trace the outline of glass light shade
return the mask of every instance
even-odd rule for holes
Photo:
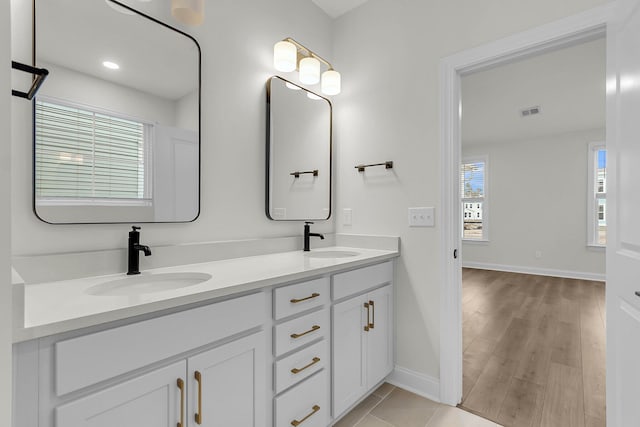
[[[341,77],[340,73],[334,70],[327,70],[322,74],[321,87],[322,92],[327,95],[338,95],[341,91]]]
[[[308,84],[317,84],[320,80],[320,63],[316,58],[308,57],[301,60],[299,66],[299,79],[301,83]]]
[[[204,0],[171,0],[171,14],[180,22],[189,25],[201,25],[204,19]]]
[[[288,72],[296,70],[297,60],[297,48],[294,44],[287,41],[279,41],[274,46],[274,67],[279,71]]]

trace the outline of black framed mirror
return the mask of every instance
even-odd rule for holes
[[[274,76],[267,81],[267,137],[266,216],[273,220],[328,220],[331,214],[332,186],[332,106],[329,100],[280,77]]]
[[[198,218],[200,202],[200,109],[201,53],[197,41],[187,34],[114,0],[33,0],[35,65],[49,70],[49,77],[33,101],[34,117],[33,205],[35,214],[45,222],[59,224],[79,223],[188,222]]]

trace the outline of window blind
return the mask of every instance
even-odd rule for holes
[[[479,161],[477,162],[463,163],[461,167],[461,174],[460,178],[461,190],[461,197],[465,199],[476,198],[480,198],[484,197],[485,177],[485,166],[484,162]]]
[[[36,196],[40,198],[73,199],[95,198],[118,199],[144,199],[145,192],[145,124],[84,109],[37,100],[36,105],[35,155],[36,159]]]

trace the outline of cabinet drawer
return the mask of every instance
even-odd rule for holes
[[[328,420],[328,411],[326,370],[323,370],[275,399],[276,427],[289,427],[299,425],[303,427],[326,427]]]
[[[309,281],[278,288],[274,290],[274,315],[276,320],[286,317],[320,306],[329,302],[329,278],[325,277]]]
[[[57,395],[62,395],[145,366],[178,354],[262,325],[266,318],[266,306],[264,292],[246,296],[103,331],[55,343],[55,388]]]
[[[327,341],[323,340],[303,350],[297,352],[277,362],[276,361],[275,375],[276,393],[278,393],[296,383],[297,383],[322,369],[328,362]]]
[[[317,339],[326,336],[329,332],[330,318],[329,309],[325,309],[286,322],[275,327],[275,353],[276,357]]]
[[[384,263],[347,272],[334,275],[332,285],[332,292],[333,300],[337,300],[352,295],[364,292],[370,289],[387,283],[391,283],[393,278],[393,265],[392,260]]]

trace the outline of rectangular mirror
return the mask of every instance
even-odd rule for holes
[[[195,220],[199,213],[200,174],[200,49],[193,37],[113,0],[34,0],[34,48],[37,66],[48,69],[50,74],[34,100],[34,181],[33,195],[34,213],[42,220],[49,223],[187,222]]]
[[[267,81],[267,169],[266,214],[271,220],[327,220],[331,214],[332,105],[329,100],[275,75]]]

